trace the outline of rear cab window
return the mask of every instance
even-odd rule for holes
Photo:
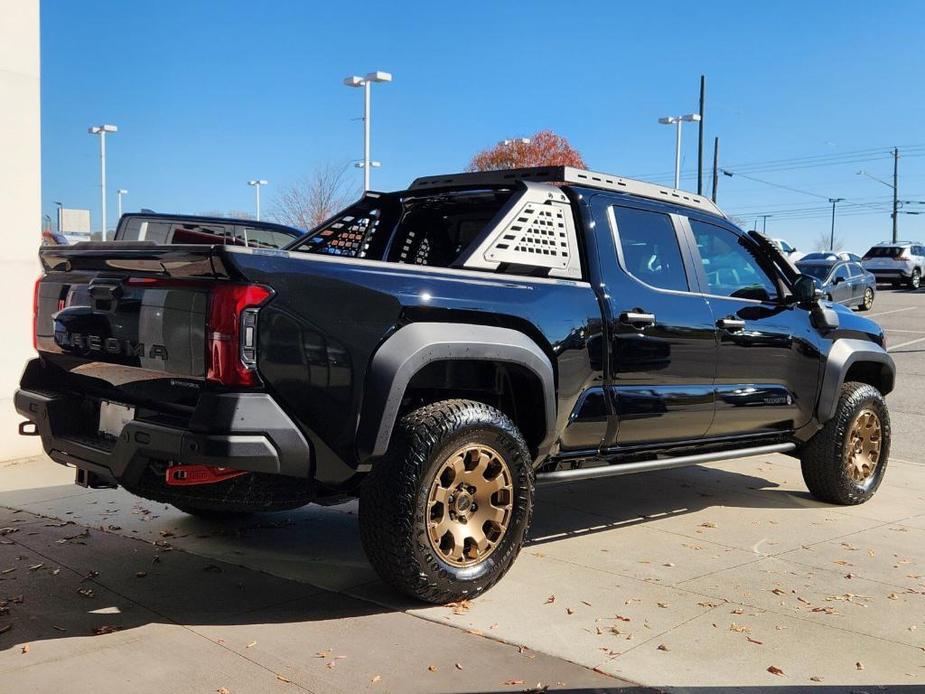
[[[512,198],[514,191],[506,189],[466,190],[434,193],[416,192],[393,193],[366,197],[314,230],[288,250],[297,252],[341,256],[431,267],[460,267],[474,244]],[[530,274],[530,268],[512,268],[501,266],[497,271],[515,274]]]

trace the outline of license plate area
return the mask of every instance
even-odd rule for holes
[[[125,424],[133,420],[135,415],[135,410],[134,406],[125,405],[108,401],[100,401],[100,409],[98,430],[101,435],[113,438],[118,438],[121,434]]]

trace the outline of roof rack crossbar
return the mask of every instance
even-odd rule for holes
[[[724,217],[724,213],[708,198],[668,187],[613,175],[565,166],[551,166],[488,171],[469,172],[423,177],[414,180],[409,189],[414,190],[476,185],[503,185],[522,180],[553,183],[567,183],[628,194],[655,200],[661,200]]]

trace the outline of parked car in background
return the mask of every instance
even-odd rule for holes
[[[799,251],[785,240],[777,238],[778,239],[770,239],[773,244],[790,260],[795,263],[801,259],[805,254]]]
[[[862,311],[868,311],[873,305],[876,289],[876,279],[873,274],[865,270],[859,262],[842,260],[830,255],[825,258],[810,258],[810,256],[823,254],[809,254],[796,264],[797,269],[803,274],[813,277],[821,289],[826,300],[841,304],[849,307],[856,306]]]
[[[882,242],[870,248],[863,258],[863,265],[865,269],[874,274],[878,282],[888,282],[897,287],[903,284],[913,289],[918,289],[920,285],[922,276],[925,271],[925,245],[918,241],[900,241],[895,243],[889,242]]]
[[[262,248],[281,248],[302,235],[303,231],[287,226],[261,221],[199,216],[146,213],[132,213],[121,216],[114,238],[118,241],[138,241],[149,240],[159,244],[232,245]]]
[[[859,255],[844,251],[822,251],[805,254],[801,257],[800,261],[834,261],[839,260],[856,262],[860,263],[862,259]]]

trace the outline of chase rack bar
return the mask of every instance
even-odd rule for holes
[[[477,172],[468,172],[416,178],[410,185],[409,190],[433,189],[460,186],[495,185],[506,185],[520,181],[573,184],[598,189],[618,192],[654,200],[669,202],[723,217],[724,213],[708,198],[691,193],[632,179],[565,166],[553,166]]]

